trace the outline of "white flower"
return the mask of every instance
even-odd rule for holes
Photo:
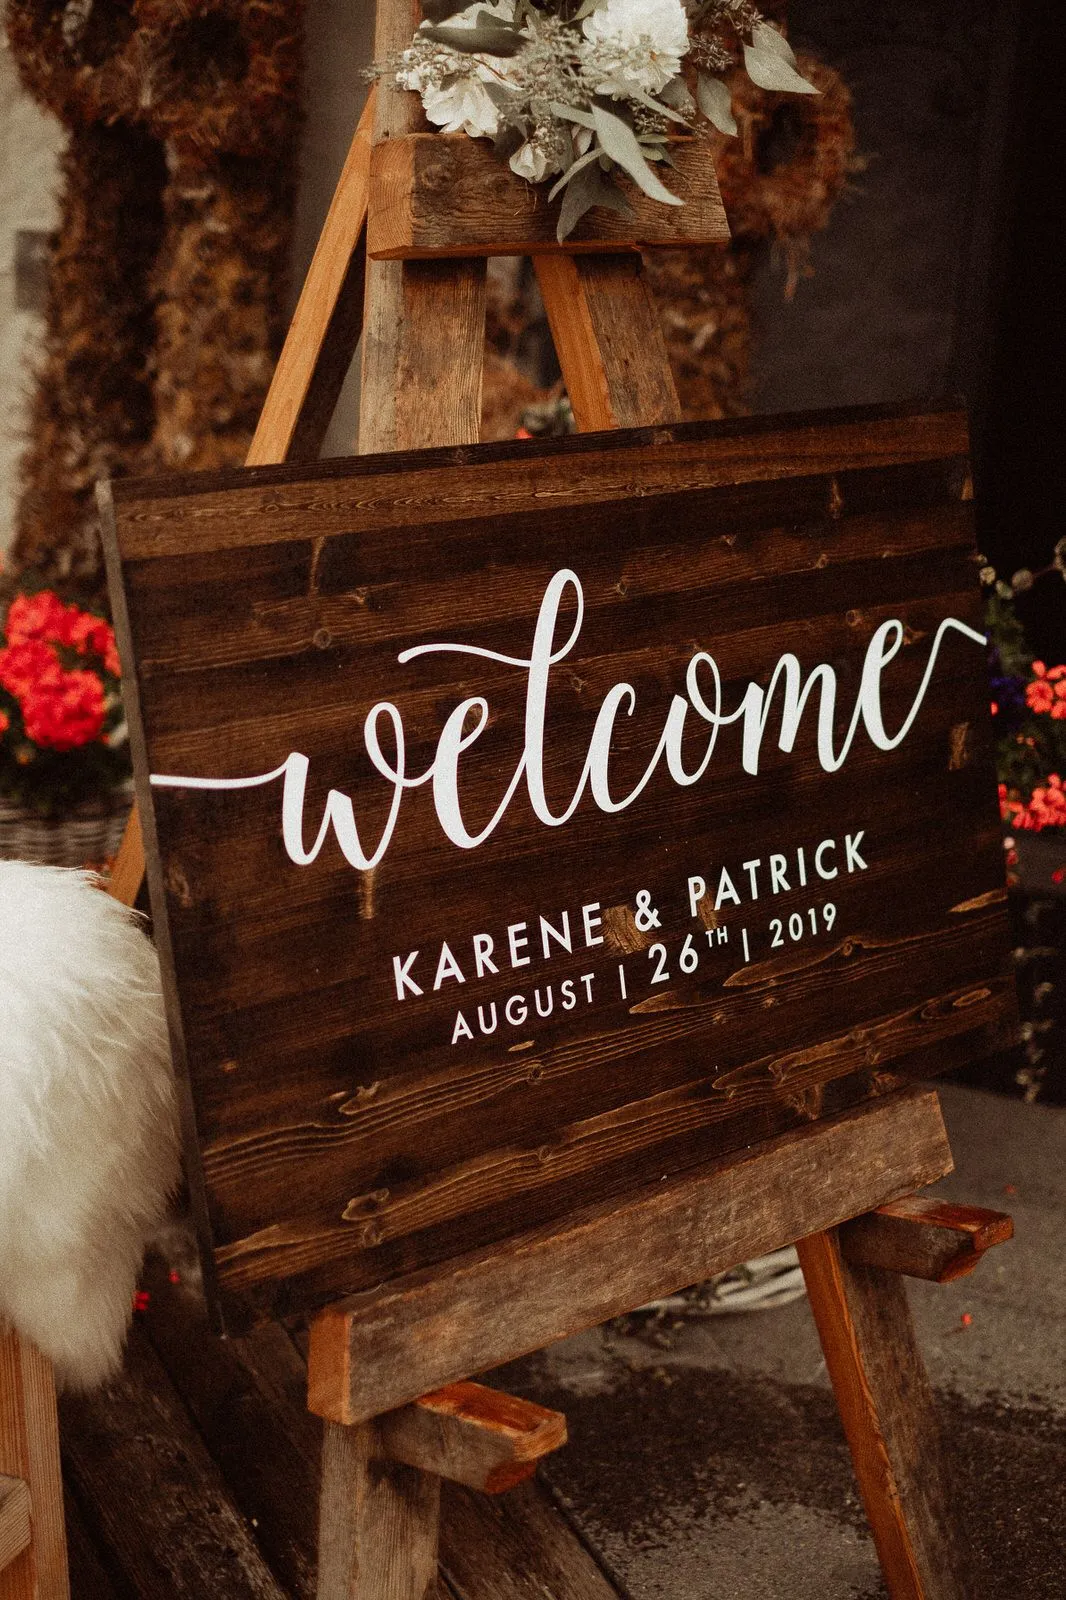
[[[499,127],[499,111],[480,79],[475,77],[453,78],[447,88],[438,88],[427,85],[422,91],[422,101],[428,119],[447,133],[462,131],[471,137],[495,137]]]
[[[590,67],[603,75],[596,91],[620,98],[635,86],[650,94],[660,92],[679,72],[682,60],[689,47],[688,18],[681,0],[602,0],[596,9],[584,20],[583,31],[587,41],[586,58]]]
[[[561,163],[546,151],[542,145],[533,141],[528,140],[511,156],[509,165],[516,174],[532,183],[540,182],[550,175],[561,171]]]
[[[506,78],[507,59],[502,57],[488,65],[485,60],[441,46],[439,50],[447,70],[411,50],[405,53],[397,78],[400,87],[419,93],[428,119],[447,133],[462,131],[471,137],[495,137],[499,127],[499,111],[484,85]],[[490,19],[503,23],[512,23],[516,0],[475,0],[474,4],[447,20],[447,28],[471,28],[484,22],[486,12]]]

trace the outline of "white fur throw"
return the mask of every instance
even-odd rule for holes
[[[0,1322],[5,1319],[53,1360],[59,1381],[82,1388],[106,1379],[119,1365],[146,1238],[161,1219],[178,1177],[178,1144],[170,1063],[157,956],[134,915],[101,891],[90,874],[0,860]]]

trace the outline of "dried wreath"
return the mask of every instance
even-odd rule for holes
[[[723,134],[736,134],[729,88],[719,75],[741,59],[752,82],[769,91],[814,94],[819,91],[796,70],[796,58],[783,35],[763,19],[750,0],[474,0],[424,0],[427,17],[400,58],[374,68],[376,75],[391,74],[402,88],[419,93],[428,119],[442,130],[493,139],[496,154],[531,184],[555,178],[549,197],[563,196],[557,234],[565,240],[588,209],[601,205],[628,214],[629,204],[615,180],[624,173],[650,198],[668,205],[682,205],[654,169],[670,165],[671,126],[693,130],[699,110]]]

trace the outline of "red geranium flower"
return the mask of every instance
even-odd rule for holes
[[[58,683],[35,684],[20,698],[27,737],[39,746],[64,752],[95,742],[103,731],[106,713],[105,698],[100,680],[94,672],[79,670],[61,671]]]
[[[73,614],[67,621],[63,642],[79,653],[95,655],[103,662],[105,671],[116,677],[121,676],[121,669],[112,626],[105,618],[71,608]]]
[[[52,590],[44,590],[32,595],[18,594],[12,601],[8,610],[5,628],[9,644],[16,644],[36,640],[48,643],[62,640],[71,615],[77,608],[65,606]]]
[[[1048,669],[1043,661],[1033,661],[1033,680],[1026,688],[1026,702],[1030,709],[1039,714],[1046,714],[1057,720],[1066,719],[1066,663]]]
[[[19,700],[28,692],[40,688],[55,688],[61,679],[63,670],[55,651],[48,645],[35,638],[10,644],[6,649],[0,650],[0,684]]]

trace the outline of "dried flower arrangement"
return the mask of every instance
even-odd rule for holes
[[[425,0],[427,17],[400,58],[375,68],[377,75],[392,73],[400,87],[419,93],[428,119],[443,131],[493,139],[496,154],[531,184],[554,178],[550,197],[563,196],[557,233],[562,242],[591,207],[604,206],[626,213],[630,206],[616,180],[625,175],[651,198],[668,205],[682,205],[655,169],[670,166],[670,132],[698,128],[697,111],[722,133],[736,134],[729,87],[720,76],[741,58],[750,80],[765,90],[816,95],[817,88],[799,74],[789,42],[746,0],[474,0]]]
[[[120,691],[121,669],[111,624],[101,615],[64,602],[50,589],[37,586],[32,578],[24,574],[4,615],[0,615],[0,797],[43,817],[53,817],[83,802],[103,799],[127,780],[130,770],[127,736]]]

